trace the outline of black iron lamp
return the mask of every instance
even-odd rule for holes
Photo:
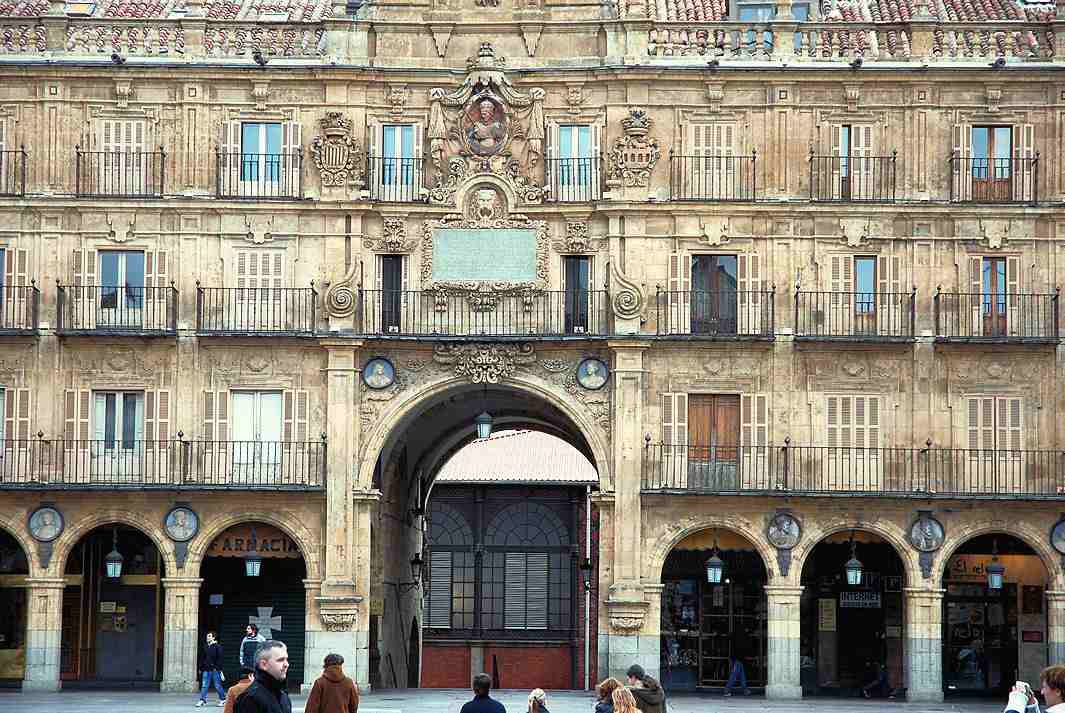
[[[124,559],[117,547],[117,528],[113,528],[113,547],[111,551],[105,558],[105,562],[107,577],[113,579],[118,579],[121,577]]]
[[[861,584],[863,569],[863,564],[856,556],[856,545],[853,531],[851,532],[850,545],[851,556],[845,565],[845,571],[848,586],[857,586]]]
[[[252,527],[250,549],[245,555],[244,561],[245,567],[245,574],[249,577],[260,577],[263,560],[262,556],[259,555],[257,549],[257,540],[254,529]]]
[[[997,549],[997,540],[993,540],[992,561],[986,568],[987,576],[988,588],[996,591],[1002,589],[1004,580],[1005,568],[999,560]]]
[[[716,537],[714,547],[710,557],[706,562],[706,567],[707,583],[716,585],[721,583],[723,577],[724,567],[724,562],[719,556],[719,550]]]

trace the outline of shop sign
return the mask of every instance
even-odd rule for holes
[[[251,525],[239,525],[228,529],[214,540],[207,551],[206,556],[225,557],[242,557],[251,552],[255,552],[264,558],[300,558],[301,554],[298,546],[287,534],[275,527],[264,525],[255,525],[253,537]]]
[[[862,608],[877,609],[881,608],[881,596],[880,592],[874,591],[856,591],[852,592],[840,592],[840,608]]]
[[[836,603],[834,599],[826,598],[821,598],[819,601],[819,625],[818,630],[821,632],[836,632]]]

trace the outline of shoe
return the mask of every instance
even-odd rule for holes
[[[724,697],[731,697],[732,695],[733,694],[729,691],[725,691],[724,693]]]
[[[219,700],[217,704],[217,707],[224,707],[225,705],[225,700],[223,699],[224,700]]]
[[[863,690],[863,694],[864,698],[869,699],[871,699],[871,696],[869,692]]]
[[[202,707],[206,705],[206,701],[205,700],[201,700],[196,703],[196,707]]]

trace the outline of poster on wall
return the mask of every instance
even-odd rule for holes
[[[820,632],[836,632],[836,599],[822,598],[819,601],[819,626],[818,628]]]

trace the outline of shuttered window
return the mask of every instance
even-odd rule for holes
[[[992,397],[974,397],[968,399],[968,448],[972,450],[989,450],[1018,451],[1023,448],[1024,438],[1023,430],[1022,399],[1017,397]]]
[[[433,551],[429,555],[430,579],[426,620],[426,625],[430,628],[451,628],[452,602],[452,563],[453,553],[448,551]]]
[[[548,554],[539,552],[533,553],[523,553],[507,552],[505,559],[505,599],[504,616],[506,629],[547,629],[548,605]]]
[[[851,448],[878,448],[880,444],[881,412],[880,398],[876,396],[851,396],[828,396],[826,400],[827,430],[827,443],[828,447]]]
[[[30,438],[30,391],[26,389],[8,389],[0,391],[0,401],[4,415],[3,432],[0,436],[5,442],[5,449],[18,448],[25,448]]]

